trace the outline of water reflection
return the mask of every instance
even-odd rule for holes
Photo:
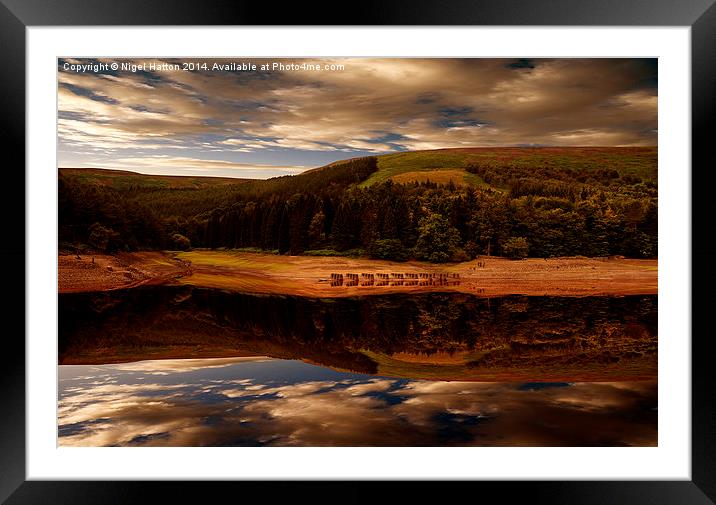
[[[238,358],[144,361],[124,364],[60,366],[59,445],[110,446],[462,446],[590,446],[657,445],[657,382],[575,383],[556,382],[492,383],[429,381],[388,378],[341,372],[297,361],[256,357]]]
[[[502,381],[617,381],[657,379],[657,296],[597,297],[534,297],[514,296],[490,299],[459,293],[429,293],[325,299],[231,293],[218,290],[161,286],[94,294],[61,295],[59,305],[59,364],[105,363],[146,359],[265,355],[277,358],[299,359],[346,371],[412,379]]]
[[[432,446],[453,445],[576,446],[655,445],[657,425],[657,298],[653,296],[601,297],[507,297],[491,299],[460,293],[401,294],[319,299],[276,295],[256,295],[188,287],[155,286],[101,293],[61,295],[59,299],[59,352],[60,370],[59,437],[61,445],[253,446],[257,445],[342,446]]]

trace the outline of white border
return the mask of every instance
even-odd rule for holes
[[[259,479],[348,478],[369,479],[425,478],[448,479],[690,479],[691,390],[690,385],[690,170],[690,27],[653,28],[542,28],[491,27],[427,28],[260,28],[220,27],[186,28],[66,28],[32,27],[27,29],[27,215],[28,220],[27,307],[27,479]],[[659,57],[659,64],[659,444],[658,448],[123,448],[57,448],[56,443],[56,202],[56,57],[57,56],[159,56],[256,57],[303,56],[564,57]]]

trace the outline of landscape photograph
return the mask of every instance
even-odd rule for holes
[[[57,59],[58,359],[57,430],[58,446],[307,447],[490,446],[549,447],[658,446],[658,60],[639,58],[141,58],[127,59],[68,57]]]

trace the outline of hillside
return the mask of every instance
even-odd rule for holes
[[[67,178],[71,178],[80,183],[103,186],[119,190],[144,189],[199,189],[217,185],[233,185],[247,182],[251,179],[210,177],[148,175],[130,171],[107,169],[79,168],[59,168],[59,175]]]
[[[405,152],[378,156],[378,170],[360,185],[364,187],[390,180],[400,183],[429,181],[444,184],[452,183],[473,186],[491,185],[497,189],[504,189],[508,186],[505,182],[488,184],[479,174],[470,172],[470,167],[478,167],[496,172],[512,172],[512,175],[523,176],[533,175],[535,169],[549,170],[557,174],[572,173],[575,179],[582,176],[583,182],[592,177],[596,180],[605,168],[616,170],[619,177],[638,178],[644,181],[657,181],[657,147],[633,147],[629,148],[607,147],[582,147],[578,148],[548,147],[524,148],[508,147],[503,148],[466,148]]]
[[[347,178],[343,176],[342,169],[358,158],[337,161],[324,166],[311,169],[298,175],[277,177],[266,180],[231,178],[148,175],[128,171],[84,168],[59,168],[61,175],[80,183],[104,186],[119,190],[144,189],[203,189],[214,186],[250,183],[252,188],[260,188],[268,192],[280,192],[292,187],[310,186],[314,189],[332,182],[367,187],[390,180],[399,184],[421,183],[454,184],[474,187],[489,186],[498,190],[509,189],[509,179],[538,176],[561,180],[568,176],[576,183],[594,183],[607,175],[612,185],[627,183],[657,181],[657,147],[651,147],[528,147],[506,147],[502,148],[461,148],[403,152],[375,156],[378,168],[370,173],[354,174]],[[605,174],[606,170],[618,173]]]
[[[196,247],[262,250],[286,254],[369,256],[376,259],[402,260],[415,259],[434,262],[465,261],[483,255],[551,257],[621,255],[634,258],[655,258],[657,252],[658,204],[657,148],[652,147],[612,148],[474,148],[408,152],[343,160],[296,175],[257,180],[186,178],[62,168],[59,173],[60,242],[67,247],[92,248],[108,252]]]

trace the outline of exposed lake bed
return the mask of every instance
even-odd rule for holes
[[[658,289],[658,261],[649,259],[629,259],[618,257],[589,258],[581,257],[557,258],[530,258],[517,261],[496,257],[482,257],[471,261],[441,265],[417,261],[400,262],[335,256],[331,257],[289,256],[226,250],[195,250],[172,253],[144,252],[114,255],[59,255],[59,293],[106,291],[146,284],[179,284],[249,293],[281,294],[311,297],[340,297],[392,293],[415,293],[445,290],[487,296],[503,296],[517,294],[532,296],[602,296],[656,294]],[[438,286],[421,284],[418,277],[416,284],[393,283],[395,273],[399,275],[443,274],[459,276],[459,282]],[[331,273],[359,275],[361,282],[364,273],[389,275],[388,281],[384,286],[379,282],[368,285],[362,282],[331,287]]]

